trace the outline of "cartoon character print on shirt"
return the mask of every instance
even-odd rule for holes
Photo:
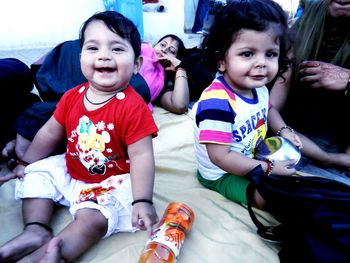
[[[266,123],[264,118],[262,118],[258,120],[253,131],[254,132],[254,136],[249,142],[244,145],[246,146],[242,149],[241,153],[245,155],[246,156],[255,156],[255,151],[257,147],[264,139],[266,135],[267,131]]]
[[[108,159],[104,154],[104,151],[111,152],[111,148],[106,150],[106,144],[110,142],[110,136],[109,131],[114,130],[114,125],[110,124],[106,126],[102,120],[95,125],[87,116],[82,116],[79,121],[79,125],[77,126],[76,131],[78,136],[78,140],[76,144],[77,155],[80,161],[89,172],[91,174],[98,174],[102,175],[105,174],[107,165],[111,167],[115,166],[119,168],[119,167],[116,161]]]
[[[265,123],[265,119],[262,118],[257,122],[255,130],[255,133],[252,146],[252,152],[253,156],[255,156],[255,152],[259,144],[263,141],[265,137],[267,132],[267,128]]]

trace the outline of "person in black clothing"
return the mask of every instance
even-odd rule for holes
[[[33,88],[32,74],[28,66],[20,60],[13,58],[4,58],[0,60],[0,87],[3,101],[0,104],[1,119],[0,140],[0,146],[2,150],[6,143],[14,137],[16,133],[15,126],[15,118],[20,115],[21,112],[36,102],[40,101],[40,98],[31,92]],[[9,107],[9,102],[15,103],[15,107]]]

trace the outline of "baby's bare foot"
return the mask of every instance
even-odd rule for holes
[[[1,262],[8,262],[16,261],[34,251],[43,245],[47,242],[52,238],[52,233],[42,227],[38,225],[31,225],[26,227],[24,231],[19,235],[9,241],[0,248]]]
[[[62,240],[58,237],[53,237],[55,238],[51,239],[47,246],[44,258],[39,261],[39,263],[62,263],[66,262],[61,258],[61,252]]]

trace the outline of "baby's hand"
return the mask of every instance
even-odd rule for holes
[[[293,143],[294,145],[300,149],[302,149],[302,143],[300,138],[293,130],[289,129],[285,129],[280,132],[281,136],[287,139]]]
[[[294,169],[294,164],[295,164],[297,160],[293,159],[290,160],[280,161],[278,161],[274,162],[274,166],[272,170],[271,174],[280,175],[293,175],[296,171],[295,167]]]
[[[23,165],[17,165],[14,170],[8,173],[4,176],[0,177],[0,186],[5,183],[13,179],[15,179],[17,178],[21,180],[24,176],[24,172],[25,168]]]
[[[139,203],[134,204],[132,214],[132,223],[133,227],[139,228],[141,230],[147,230],[148,234],[151,235],[152,231],[152,226],[158,222],[158,217],[155,210],[154,206],[151,204],[143,202],[139,202]]]

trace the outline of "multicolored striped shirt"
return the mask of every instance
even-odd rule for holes
[[[267,130],[267,117],[269,105],[269,96],[268,89],[264,86],[252,90],[253,98],[246,98],[234,92],[226,82],[222,76],[214,80],[210,86],[204,90],[194,109],[196,113],[194,129],[195,133],[195,150],[198,170],[204,179],[215,180],[227,173],[218,167],[210,161],[205,145],[209,143],[229,145],[231,151],[239,152],[248,157],[253,157],[256,146],[265,138]]]

